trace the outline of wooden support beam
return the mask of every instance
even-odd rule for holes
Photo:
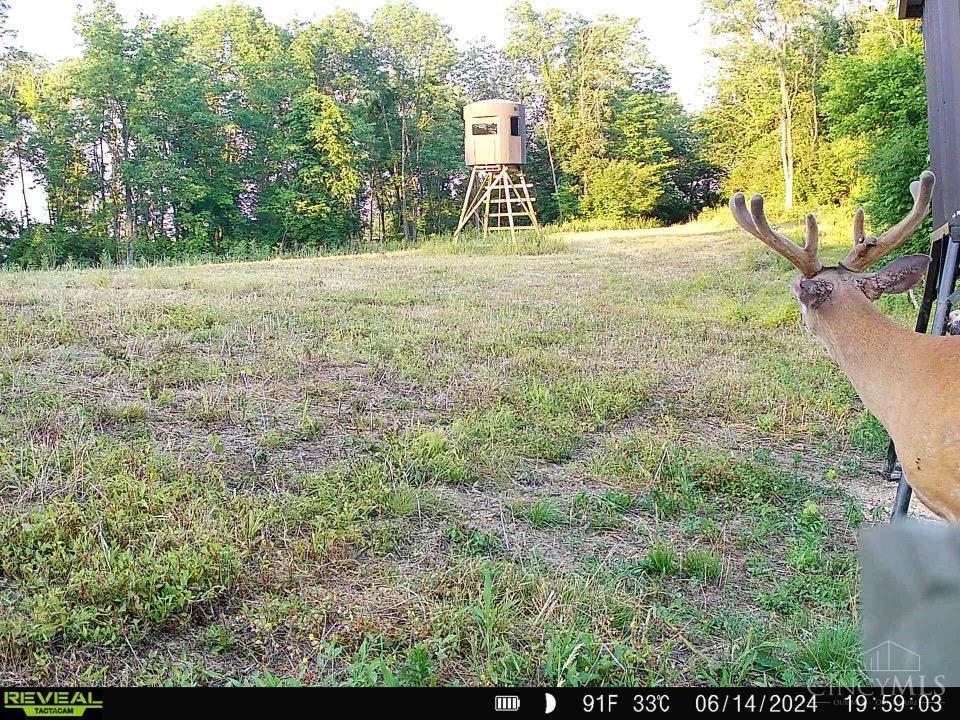
[[[468,183],[460,216],[454,237],[459,237],[462,230],[472,218],[477,217],[485,235],[492,231],[509,230],[515,238],[516,230],[540,230],[530,191],[531,187],[519,166],[504,165],[500,166],[474,166]]]
[[[511,196],[510,189],[511,181],[506,169],[506,168],[502,171],[503,179],[503,185],[505,197],[507,201],[506,205],[509,224],[511,231],[511,235],[512,239],[515,239],[515,229],[513,209],[513,204],[511,201]]]
[[[470,217],[467,212],[470,199],[477,174],[476,168],[472,168],[468,184],[465,195],[465,199],[457,225],[454,234],[454,238],[458,237],[460,232]]]
[[[525,205],[529,216],[537,232],[540,230],[538,221],[533,206],[533,200],[530,195],[529,190],[530,187],[527,182],[522,169],[518,169],[518,174],[521,181],[521,186],[523,190],[525,201]]]

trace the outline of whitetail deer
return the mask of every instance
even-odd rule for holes
[[[932,258],[920,254],[900,257],[877,272],[865,273],[869,267],[904,242],[921,223],[928,210],[936,178],[927,171],[910,188],[915,204],[902,221],[877,238],[865,235],[863,210],[858,210],[854,218],[853,248],[839,265],[825,268],[818,259],[819,229],[814,215],[806,215],[806,243],[801,247],[772,228],[765,216],[762,196],[753,196],[748,210],[743,193],[734,194],[729,205],[738,225],[792,263],[802,274],[790,286],[800,304],[805,328],[820,340],[854,386],[867,408],[879,419],[893,440],[909,483],[925,506],[952,523],[960,523],[960,337],[940,337],[917,333],[894,323],[871,304],[885,293],[903,293],[913,287],[924,274]]]

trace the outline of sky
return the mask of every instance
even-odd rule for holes
[[[673,87],[687,108],[694,111],[702,109],[706,103],[702,88],[709,68],[705,52],[710,39],[704,23],[698,23],[702,2],[697,0],[535,0],[534,5],[540,9],[552,7],[592,17],[605,13],[638,17],[649,40],[649,47],[656,60],[666,66],[671,75]],[[79,54],[78,43],[72,29],[77,0],[11,0],[8,27],[17,33],[17,45],[50,60],[57,60]],[[461,42],[483,38],[502,46],[506,36],[505,11],[511,0],[413,0],[420,9],[437,14],[451,27],[455,38]],[[363,17],[369,17],[384,0],[246,0],[248,4],[261,6],[266,18],[283,26],[293,19],[310,20],[322,17],[339,6],[353,10]],[[219,4],[216,0],[116,0],[117,7],[125,17],[132,20],[142,13],[162,19],[196,14],[197,10]]]

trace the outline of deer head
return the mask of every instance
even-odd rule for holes
[[[909,187],[915,201],[912,209],[900,222],[878,237],[867,236],[864,230],[864,214],[862,208],[856,211],[853,226],[853,247],[838,266],[824,267],[818,258],[819,234],[817,221],[811,213],[806,216],[806,238],[802,247],[773,229],[765,216],[763,196],[755,195],[747,209],[744,193],[738,193],[730,199],[730,208],[738,224],[796,267],[802,275],[792,283],[791,289],[801,305],[805,324],[814,334],[819,335],[819,317],[840,306],[874,301],[884,294],[905,292],[914,286],[924,274],[930,261],[927,255],[909,255],[895,260],[878,272],[866,273],[868,268],[903,243],[920,224],[928,211],[935,182],[933,173],[925,172]]]

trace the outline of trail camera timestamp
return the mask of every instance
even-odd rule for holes
[[[852,693],[845,698],[844,703],[847,710],[852,713],[876,712],[889,713],[914,712],[925,713],[939,713],[943,708],[943,695],[937,692],[901,693]]]
[[[775,690],[770,688],[748,691],[733,689],[700,690],[674,689],[646,692],[586,694],[581,697],[582,713],[603,715],[672,714],[718,715],[727,713],[748,714],[784,714],[855,715],[868,712],[897,714],[906,712],[935,714],[941,712],[944,706],[943,692],[923,692],[893,691],[880,688],[867,688],[850,690],[821,688]]]

